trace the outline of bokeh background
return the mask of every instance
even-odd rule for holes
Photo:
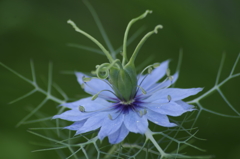
[[[170,68],[174,71],[177,65],[180,48],[183,52],[183,58],[179,80],[175,86],[183,88],[204,87],[205,92],[214,85],[219,66],[223,53],[227,54],[221,79],[227,76],[240,51],[240,2],[236,0],[181,0],[177,1],[169,0],[120,0],[116,1],[102,0],[90,0],[98,15],[115,49],[121,46],[124,31],[128,22],[133,18],[141,14],[147,9],[152,9],[153,13],[134,25],[131,30],[131,34],[142,26],[145,30],[128,48],[128,52],[131,53],[140,39],[146,32],[151,30],[158,24],[162,24],[164,28],[157,35],[153,35],[143,46],[137,59],[137,65],[141,64],[146,59],[152,56],[152,62],[160,62],[168,59],[172,60]],[[0,61],[25,76],[31,79],[30,59],[34,60],[38,81],[46,82],[49,61],[53,63],[53,79],[72,99],[84,94],[74,77],[75,76],[61,73],[65,71],[81,71],[88,72],[94,69],[96,64],[100,64],[107,61],[105,57],[94,53],[66,46],[69,42],[97,48],[90,40],[74,31],[72,27],[65,22],[71,18],[80,28],[89,33],[103,43],[105,43],[90,13],[81,0],[0,0]],[[27,108],[36,106],[43,98],[41,94],[36,94],[12,105],[7,104],[12,100],[31,90],[31,86],[4,68],[0,66],[0,128],[0,158],[11,159],[22,158],[27,159],[58,158],[54,152],[40,152],[32,153],[31,151],[40,148],[31,143],[43,140],[26,132],[30,125],[15,127],[18,122],[28,113]],[[194,144],[207,150],[206,152],[196,152],[196,154],[215,155],[217,159],[240,159],[240,120],[236,119],[220,117],[209,113],[203,112],[195,125],[200,129],[197,136],[206,139],[206,141],[198,141]],[[228,82],[222,89],[232,104],[240,111],[240,77]],[[221,99],[220,95],[214,94],[202,102],[206,108],[227,114],[235,115]],[[56,104],[49,102],[40,110],[49,115],[56,114]],[[236,68],[240,73],[240,64]]]

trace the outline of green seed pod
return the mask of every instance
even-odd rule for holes
[[[123,68],[118,68],[114,67],[110,69],[109,77],[111,81],[114,91],[119,98],[125,101],[128,101],[132,99],[132,98],[135,94],[137,86],[137,78],[135,68],[133,64],[128,64],[130,65],[127,65]]]

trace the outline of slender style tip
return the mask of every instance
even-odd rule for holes
[[[163,29],[163,26],[161,25],[157,25],[154,30],[154,33],[157,34],[158,33],[158,29]]]
[[[154,11],[150,10],[146,10],[147,11],[145,12],[150,14]]]
[[[75,23],[70,19],[66,22],[69,24]]]

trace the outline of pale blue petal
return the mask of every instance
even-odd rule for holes
[[[124,140],[127,135],[128,135],[129,131],[125,126],[123,123],[120,128],[116,131],[110,135],[108,136],[109,140],[109,141],[111,144],[115,144],[119,143]]]
[[[175,116],[179,116],[188,111],[192,111],[191,110],[187,110],[183,109],[183,107],[174,102],[170,102],[168,103],[163,104],[153,103],[145,103],[144,106],[149,109],[158,113],[166,115]]]
[[[86,111],[93,111],[98,109],[102,109],[102,108],[111,106],[111,103],[110,103],[105,100],[100,98],[96,98],[95,100],[91,100],[91,97],[87,97],[89,98],[84,98],[74,102],[61,104],[61,106],[64,106],[74,110],[79,110],[79,106],[83,106],[84,107]]]
[[[186,102],[180,101],[174,101],[181,106],[182,106],[183,109],[188,110],[194,110],[194,106],[192,105],[187,104]]]
[[[88,77],[90,77],[80,72],[76,72],[77,79],[80,85],[84,84],[84,90],[88,93],[92,95],[94,95],[98,93],[103,90],[110,90],[108,91],[104,91],[99,94],[99,97],[109,100],[117,98],[116,97],[113,93],[109,92],[110,91],[114,92],[113,91],[113,90],[106,82],[106,81],[95,78],[92,79],[88,82],[84,83],[82,79],[84,77],[82,76]]]
[[[201,88],[192,88],[188,89],[172,88],[168,88],[166,89],[162,89],[153,94],[153,95],[144,101],[149,102],[165,103],[169,102],[168,99],[168,95],[172,96],[171,97],[171,101],[176,101],[181,100],[192,95],[194,95],[201,91],[203,89]]]
[[[159,81],[166,73],[167,67],[168,69],[169,60],[166,61],[162,62],[159,67],[155,68],[150,74],[148,74],[146,78],[144,79],[145,78],[143,77],[147,75],[144,75],[140,77],[139,81],[138,82],[139,85],[143,79],[145,80],[142,82],[141,87],[144,87],[142,88],[147,89],[152,85]]]
[[[99,98],[98,98],[93,101],[92,102],[91,98],[86,98],[70,103],[65,103],[61,105],[72,109],[72,110],[65,111],[65,112],[59,115],[55,115],[53,118],[53,119],[60,118],[65,120],[74,121],[80,121],[90,117],[91,116],[102,112],[100,112],[101,110],[110,108],[112,105],[112,103],[106,101],[106,100]],[[79,106],[83,106],[85,110],[85,112],[81,112],[79,109]]]
[[[160,83],[157,83],[146,89],[144,88],[147,93],[147,94],[145,95],[150,94],[157,91],[161,89],[167,88],[176,82],[178,78],[178,72],[177,72],[173,75],[172,76],[173,80],[172,81],[169,79],[164,81]]]
[[[106,112],[102,112],[97,114],[96,114],[88,118],[87,120],[81,128],[77,130],[76,134],[79,134],[95,130],[102,126],[102,124],[105,118],[108,118],[108,114]]]
[[[147,88],[143,86],[142,88],[146,91],[146,94],[144,94],[139,90],[137,93],[137,95],[143,97],[141,98],[145,98],[149,96],[150,96],[159,90],[168,88],[170,86],[176,82],[178,78],[178,74],[179,75],[177,71],[173,76],[172,74],[173,79],[172,81],[168,79],[163,81],[163,82],[152,84],[151,86]]]
[[[147,112],[146,116],[148,119],[149,120],[156,124],[161,125],[159,126],[169,127],[178,126],[174,123],[170,123],[168,118],[167,115],[165,115],[152,111],[148,109]]]
[[[111,114],[112,118],[113,118],[112,120],[108,118],[105,118],[102,124],[102,126],[98,134],[98,138],[101,140],[107,136],[113,133],[119,129],[123,122],[124,117],[123,114],[114,114],[116,115]]]
[[[90,117],[91,116],[97,113],[84,113],[79,111],[73,110],[69,110],[62,113],[63,114],[56,115],[52,118],[54,119],[59,118],[70,121],[80,121]]]
[[[76,122],[69,126],[65,127],[66,129],[73,130],[77,130],[81,128],[84,124],[86,122],[86,118],[85,120],[79,121]]]
[[[146,131],[148,127],[148,122],[146,117],[145,116],[139,117],[141,116],[134,111],[129,111],[129,113],[127,114],[125,114],[124,123],[127,129],[132,132],[137,133],[139,133],[144,134]]]

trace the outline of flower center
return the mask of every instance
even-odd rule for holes
[[[130,104],[134,103],[135,100],[133,98],[132,100],[125,102],[127,101],[121,101],[120,104],[125,105],[132,105]]]
[[[132,99],[128,101],[119,101],[113,108],[119,112],[124,114],[128,114],[130,112],[128,111],[133,111],[138,112],[142,107],[140,106],[142,102],[139,99],[135,98],[133,99]]]

